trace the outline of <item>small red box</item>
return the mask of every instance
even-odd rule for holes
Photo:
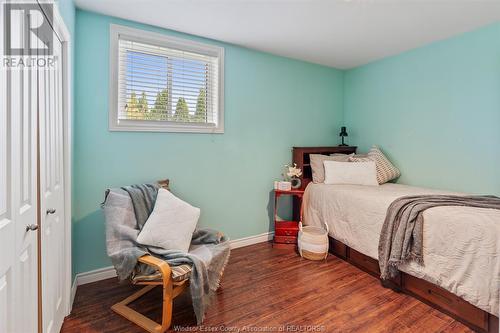
[[[277,221],[275,225],[275,236],[292,236],[297,237],[299,228],[298,227],[298,223],[294,221]]]

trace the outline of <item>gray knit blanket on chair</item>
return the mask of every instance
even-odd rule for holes
[[[199,325],[203,322],[205,312],[219,286],[222,275],[229,258],[230,252],[228,238],[221,233],[210,229],[196,229],[193,235],[190,248],[188,253],[143,246],[137,243],[137,236],[153,209],[159,186],[155,184],[144,184],[124,187],[120,189],[113,189],[107,190],[103,207],[106,223],[106,240],[107,252],[115,268],[120,280],[128,279],[133,274],[151,274],[155,271],[149,266],[138,263],[138,258],[146,254],[151,254],[166,261],[172,266],[187,264],[192,265],[192,270],[190,278],[190,289],[194,311]]]
[[[399,266],[410,261],[415,261],[423,265],[423,231],[424,223],[423,214],[425,210],[435,207],[444,206],[461,206],[496,209],[500,209],[500,198],[492,196],[465,196],[443,195],[417,195],[415,196],[407,196],[399,198],[392,202],[388,209],[379,240],[378,255],[379,253],[379,263],[382,279],[389,279],[397,275]]]

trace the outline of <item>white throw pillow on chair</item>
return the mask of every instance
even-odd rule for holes
[[[143,245],[156,247],[163,250],[177,250],[188,253],[193,233],[196,227],[200,214],[200,209],[192,206],[173,195],[170,191],[160,188],[159,190],[154,209],[145,224],[138,236],[137,242]],[[161,250],[153,252],[161,253]]]

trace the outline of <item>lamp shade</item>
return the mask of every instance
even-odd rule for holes
[[[341,137],[347,137],[348,135],[347,130],[346,132],[346,127],[342,126],[344,127],[341,127],[341,131],[339,135]]]

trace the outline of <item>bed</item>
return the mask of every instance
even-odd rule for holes
[[[424,212],[424,266],[412,263],[401,268],[401,274],[392,281],[392,287],[408,293],[432,305],[465,323],[475,330],[485,332],[498,332],[499,291],[500,283],[500,211],[496,210],[465,207],[435,207]],[[294,149],[294,162],[305,169],[303,183],[308,184],[305,190],[303,205],[303,223],[313,225],[329,224],[331,252],[374,275],[378,276],[378,241],[387,208],[392,201],[401,196],[421,194],[460,194],[451,192],[435,190],[390,183],[378,186],[336,185],[315,184],[310,182],[308,164],[310,149],[303,147]],[[338,151],[333,147],[329,150],[323,147],[322,153],[326,154]]]

